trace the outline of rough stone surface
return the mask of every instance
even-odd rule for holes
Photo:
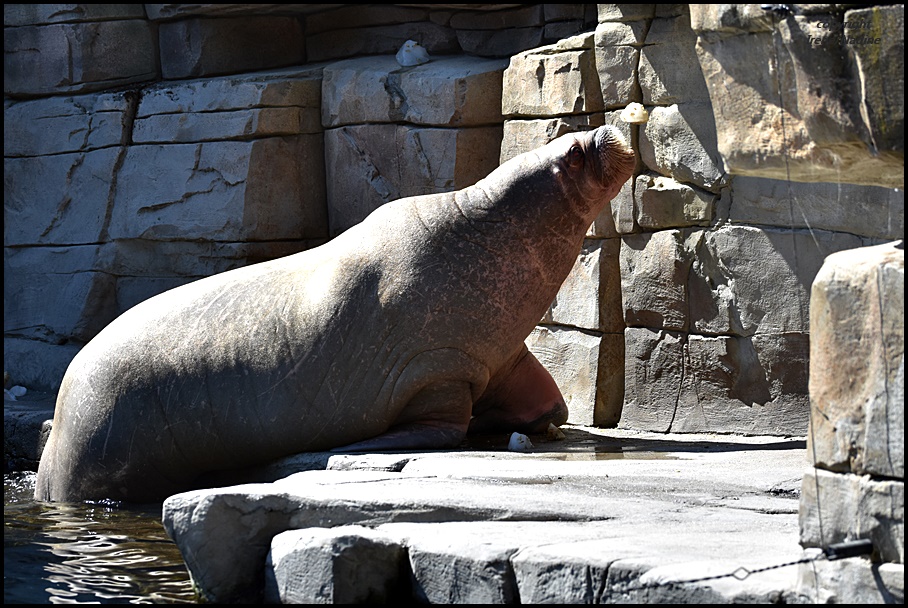
[[[832,544],[857,539],[869,539],[873,542],[875,561],[904,563],[904,479],[874,479],[867,475],[829,472],[819,468],[810,468],[805,472],[801,492],[802,497],[799,516],[800,540],[803,547],[827,547]]]
[[[794,600],[795,568],[783,568],[740,580],[731,578],[663,587],[649,585],[697,579],[714,574],[729,574],[741,566],[753,568],[797,559],[802,553],[796,541],[796,488],[804,463],[803,441],[688,436],[678,444],[662,436],[568,429],[568,442],[537,443],[537,454],[486,452],[413,455],[401,473],[358,471],[308,471],[276,482],[186,493],[171,497],[164,504],[164,525],[185,556],[194,581],[210,601],[257,600],[265,586],[263,570],[271,538],[287,530],[358,524],[376,528],[382,536],[395,538],[410,550],[415,593],[438,599],[502,597],[516,588],[522,602],[548,597],[576,603],[586,597],[672,601],[690,595],[721,601]],[[456,585],[437,585],[441,580],[456,581]]]
[[[832,562],[818,560],[799,566],[798,593],[809,604],[904,604],[905,592],[904,565],[891,563],[875,564],[862,557],[855,557]],[[805,552],[812,557],[820,552],[816,550],[813,554]]]
[[[487,538],[480,542],[475,535],[459,534],[426,535],[424,529],[408,540],[408,552],[414,584],[413,596],[420,602],[435,604],[510,604],[518,602],[519,593],[509,558],[518,550],[513,545],[497,543]]]
[[[638,47],[641,42],[641,30],[622,23],[600,23],[596,29],[594,43],[596,65],[602,90],[603,105],[607,108],[623,106],[632,101],[640,102],[642,98],[637,85],[637,74],[640,51]]]
[[[904,5],[895,5],[856,9],[845,13],[844,23],[845,43],[855,59],[855,66],[859,80],[862,84],[860,112],[868,131],[873,151],[893,153],[893,164],[904,163],[904,86],[891,86],[890,83],[904,82]]]
[[[11,27],[57,23],[87,22],[122,19],[141,19],[145,17],[145,5],[133,4],[33,4],[4,4],[4,26]]]
[[[841,252],[828,257],[813,284],[811,295],[811,366],[810,391],[812,407],[811,445],[818,466],[826,469],[893,478],[904,478],[904,243],[900,242]]]
[[[809,182],[845,182],[888,187],[903,187],[904,144],[900,136],[893,136],[893,128],[903,132],[904,94],[901,87],[887,87],[883,83],[898,81],[904,64],[903,6],[876,7],[839,16],[827,13],[798,15],[780,19],[756,6],[741,9],[736,5],[690,5],[692,28],[698,33],[697,54],[709,90],[718,130],[718,147],[730,173]]]
[[[731,183],[728,218],[732,223],[770,226],[791,229],[825,230],[850,233],[861,236],[890,240],[904,237],[904,191],[900,189],[837,183],[804,183],[736,175]]]
[[[571,272],[565,280],[549,310],[543,318],[543,322],[602,332],[622,332],[624,327],[621,305],[621,288],[619,264],[620,241],[616,239],[587,239]]]
[[[420,21],[389,25],[381,25],[350,28],[344,26],[328,31],[307,35],[305,39],[307,62],[318,62],[348,58],[363,55],[394,55],[406,40],[415,40],[427,50],[430,56],[454,54],[462,51],[458,33],[446,26],[429,21]],[[486,53],[472,53],[483,56],[500,57],[504,54]]]
[[[668,331],[629,327],[625,332],[625,392],[620,427],[665,432],[732,432],[758,434],[806,433],[808,405],[806,368],[807,336],[763,334],[748,338],[725,336],[708,337]]]
[[[556,44],[533,49],[512,57],[508,68],[504,73],[502,110],[505,115],[517,117],[552,116],[586,114],[603,110],[602,91],[596,69],[593,48],[593,36],[591,33],[567,39]]]
[[[691,184],[712,192],[718,192],[727,179],[716,145],[714,118],[709,104],[689,102],[654,108],[650,111],[650,117],[641,134],[639,151],[645,165],[651,170],[681,182]]]
[[[649,231],[667,228],[709,225],[713,219],[716,195],[704,190],[678,182],[671,178],[649,173],[637,176],[634,191],[636,222],[641,229]]]
[[[625,321],[628,326],[642,326],[682,331],[689,328],[689,309],[687,283],[693,257],[693,243],[701,234],[695,232],[691,236],[679,230],[665,230],[660,232],[625,235],[621,240],[620,262],[621,268],[621,292]]]
[[[297,604],[326,604],[386,603],[394,599],[401,585],[402,561],[407,558],[405,548],[391,539],[366,527],[353,525],[330,528],[309,528],[284,532],[276,535],[272,540],[265,566],[264,600],[268,603]]]
[[[315,134],[242,141],[225,141],[184,144],[159,144],[130,146],[123,159],[110,219],[109,236],[113,239],[244,241],[264,241],[323,237],[326,231],[326,215],[324,205],[324,183],[319,172],[309,169],[322,164],[322,135]],[[147,193],[155,193],[150,201]]]
[[[189,78],[266,69],[302,63],[305,57],[304,42],[302,27],[298,20],[292,17],[276,16],[245,16],[214,19],[193,18],[177,21],[160,23],[159,28],[161,55],[161,71],[165,79]]]
[[[506,61],[462,56],[438,59],[410,68],[401,68],[393,57],[366,57],[337,62],[325,67],[322,94],[322,121],[325,128],[354,124],[404,122],[418,125],[442,127],[486,126],[501,123],[502,74],[507,66]]]
[[[53,97],[8,103],[4,109],[4,158],[10,158],[92,151],[121,144],[123,136],[123,122],[129,110],[131,97],[122,93],[101,93],[62,97]],[[15,169],[7,173],[19,173]]]
[[[136,111],[131,138],[135,144],[200,142],[219,140],[245,140],[269,137],[321,133],[321,107],[322,67],[310,68],[294,68],[154,85],[144,90]]]
[[[697,65],[696,34],[691,30],[689,18],[686,14],[678,17],[654,19],[646,34],[645,43],[641,50],[639,68],[639,82],[642,94],[642,103],[647,106],[654,105],[668,105],[685,102],[709,103],[709,92],[701,71],[678,69],[684,65]]]
[[[81,22],[4,28],[4,93],[12,97],[23,97],[95,91],[154,79],[158,77],[154,37],[149,22],[139,19]]]
[[[749,336],[759,333],[807,333],[810,329],[810,287],[828,254],[861,246],[862,240],[850,234],[821,231],[795,231],[736,226],[726,226],[714,231],[692,231],[686,242],[692,261],[688,284],[678,288],[690,298],[690,330],[705,334],[729,334]],[[646,293],[658,294],[654,286]]]

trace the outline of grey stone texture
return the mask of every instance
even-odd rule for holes
[[[196,586],[210,602],[258,601],[264,591],[272,598],[281,581],[298,580],[296,599],[316,602],[343,587],[346,597],[362,597],[394,578],[395,551],[387,542],[403,550],[402,586],[417,601],[443,603],[561,602],[746,602],[795,601],[796,567],[772,570],[739,580],[730,575],[739,566],[751,568],[799,559],[802,550],[797,543],[797,487],[804,465],[803,442],[764,438],[700,436],[684,437],[569,427],[564,442],[538,438],[533,453],[504,453],[505,436],[492,450],[424,454],[411,452],[399,473],[386,471],[387,459],[379,459],[378,470],[367,470],[374,455],[344,456],[344,471],[328,462],[328,470],[304,471],[277,481],[190,492],[171,496],[164,504],[163,525],[181,549]],[[320,589],[306,579],[304,565],[324,573]],[[360,560],[374,552],[384,556],[385,563]],[[713,580],[698,580],[713,575],[725,575]]]
[[[178,21],[169,21],[159,24],[158,29],[162,75],[164,79],[190,78],[273,68],[303,63],[305,56],[303,29],[298,19],[284,16],[243,16],[218,18],[191,18]]]
[[[327,181],[334,186],[328,190],[327,202],[331,236],[335,236],[363,219],[382,204],[404,197],[456,190],[473,184],[497,167],[502,136],[500,104],[503,72],[506,61],[462,57],[444,58],[411,68],[401,68],[392,57],[350,59],[325,66],[321,120],[326,128],[324,149]]]
[[[29,392],[14,401],[4,398],[4,472],[27,470],[36,471],[44,443],[50,430],[49,419],[53,417],[55,394]]]
[[[122,19],[111,21],[105,20],[39,24],[4,28],[4,94],[11,97],[28,97],[97,91],[124,85],[155,80],[160,74],[157,64],[155,36],[150,23],[142,19]]]
[[[402,561],[406,558],[406,550],[394,540],[363,526],[352,525],[327,528],[308,528],[300,530],[289,530],[276,535],[271,541],[265,568],[264,600],[268,603],[281,604],[341,604],[386,603],[398,598],[401,574],[405,571]]]

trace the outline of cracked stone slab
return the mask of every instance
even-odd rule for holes
[[[486,126],[501,123],[502,75],[508,64],[507,60],[460,56],[440,58],[415,67],[402,68],[392,56],[372,56],[341,61],[325,66],[322,93],[322,124],[327,129],[351,124],[404,122],[416,125],[440,127]]]

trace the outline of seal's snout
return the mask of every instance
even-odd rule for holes
[[[597,129],[593,138],[595,147],[598,152],[602,171],[602,181],[607,184],[622,184],[632,176],[636,161],[635,153],[619,130],[611,126],[602,126]]]

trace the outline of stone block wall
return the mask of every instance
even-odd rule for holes
[[[325,134],[326,179],[332,186],[328,191],[329,232],[332,237],[358,223],[380,205],[403,197],[455,190],[471,185],[496,168],[501,140],[501,82],[506,60],[459,56],[439,58],[426,64],[403,70],[392,55],[338,61],[325,67],[323,77],[323,122]]]
[[[761,115],[754,107],[776,108],[778,87],[755,90],[747,111],[724,109],[738,93],[718,86],[728,75],[711,64],[716,48],[750,32],[731,18],[745,5],[599,5],[599,24],[593,32],[514,55],[504,77],[502,160],[543,143],[566,131],[607,123],[621,125],[639,153],[638,171],[590,230],[584,252],[537,331],[527,340],[533,352],[552,369],[571,407],[571,421],[656,431],[803,434],[807,431],[810,286],[827,255],[904,236],[904,194],[885,158],[898,163],[898,143],[887,157],[865,142],[856,147],[852,122],[827,126],[845,140],[835,147],[849,150],[850,161],[839,159],[836,183],[822,183],[833,176],[808,164],[816,144],[805,136],[782,138],[766,124],[761,127],[776,137],[776,148],[745,153],[753,166],[745,171],[728,158],[733,132],[751,144],[764,135],[748,126]],[[772,72],[776,56],[756,54],[745,44],[739,52],[727,51],[722,66],[736,60],[745,73]],[[836,95],[859,95],[860,70],[845,88],[841,71],[809,74],[815,85],[834,90]],[[645,126],[620,123],[616,112],[632,101],[644,104],[650,115]],[[806,158],[787,177],[775,170],[776,155]],[[814,22],[855,18],[828,11],[811,17]],[[898,47],[898,29],[893,25],[886,44]],[[892,93],[889,106],[898,120],[898,96]],[[761,11],[761,23],[772,24],[773,14]],[[869,166],[875,166],[879,179],[868,179]],[[824,53],[847,54],[843,49],[826,47]],[[891,24],[898,24],[892,10],[884,10]],[[583,361],[568,367],[561,360]]]

